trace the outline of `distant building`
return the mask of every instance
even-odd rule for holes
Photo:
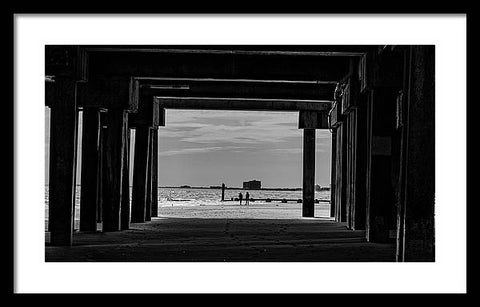
[[[262,189],[261,188],[261,181],[255,180],[250,180],[252,181],[243,182],[243,189],[254,190]]]

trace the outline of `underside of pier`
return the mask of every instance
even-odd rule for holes
[[[434,226],[435,164],[435,46],[327,46],[73,46],[46,45],[45,105],[51,110],[48,229],[46,247],[46,261],[435,261]],[[169,216],[158,207],[158,138],[168,109],[267,111],[298,112],[298,128],[303,130],[303,172],[302,201],[292,206],[299,214],[276,219],[273,207],[250,211],[251,218],[228,217],[197,219],[191,216]],[[332,136],[331,179],[331,200],[328,208],[329,218],[318,218],[315,200],[315,142],[317,129],[328,129]],[[78,111],[83,112],[80,212],[80,232],[74,231]],[[129,182],[130,157],[134,154],[133,181]],[[131,129],[135,129],[134,153],[130,151]]]

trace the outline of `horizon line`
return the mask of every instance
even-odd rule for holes
[[[191,188],[205,188],[220,187],[221,189],[221,185],[204,186],[200,186],[183,184],[184,185],[174,186],[156,186],[159,188],[186,188],[187,186]],[[302,187],[262,187],[259,189],[302,189]],[[245,189],[242,187],[231,187],[227,186],[224,188],[241,189]],[[328,185],[324,186],[319,184],[315,184],[315,186],[325,187],[329,187],[332,185]],[[81,184],[76,184],[76,186],[81,186]],[[45,184],[45,186],[49,186],[49,184]],[[129,187],[133,187],[133,185],[129,185]]]

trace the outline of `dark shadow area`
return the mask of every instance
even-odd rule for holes
[[[87,261],[112,262],[224,262],[373,262],[395,261],[395,244],[366,243],[365,232],[348,230],[344,223],[337,223],[318,218],[294,219],[221,219],[169,218],[155,218],[149,223],[131,225],[131,229],[123,232],[89,233],[78,232],[74,234],[74,243],[72,247],[58,247],[46,246],[46,261],[77,262]]]

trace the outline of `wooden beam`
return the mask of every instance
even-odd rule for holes
[[[300,108],[309,109],[305,103],[315,103],[321,101],[332,101],[335,84],[324,84],[303,84],[261,83],[255,82],[251,83],[213,82],[209,81],[189,83],[189,90],[167,89],[151,89],[152,84],[142,84],[135,78],[105,76],[107,77],[99,78],[78,85],[78,107],[117,108],[123,108],[132,113],[137,113],[139,106],[139,95],[170,97],[179,97],[204,99],[210,97],[217,99],[243,100],[254,101],[271,101],[299,103]],[[179,84],[169,80],[168,84]],[[49,82],[47,88],[52,88]],[[45,104],[51,103],[47,99]]]
[[[187,47],[183,46],[179,48],[162,48],[158,46],[130,47],[114,47],[92,46],[86,48],[86,51],[91,52],[110,52],[163,53],[203,54],[234,55],[247,55],[251,56],[255,55],[268,56],[279,56],[298,56],[321,57],[357,57],[361,56],[366,52],[365,47],[363,48],[355,46],[357,48],[346,48],[343,46],[324,46],[318,47],[314,45],[313,50],[277,50],[286,48],[283,46],[268,46],[269,50],[265,50],[265,46],[252,46],[256,49],[250,50],[242,49],[242,47],[234,46],[235,50],[229,47],[228,49],[223,48],[213,49],[202,46],[198,48]],[[298,49],[303,49],[300,47],[294,46]]]
[[[156,99],[145,91],[142,90],[139,94],[139,101],[138,108],[137,112],[130,115],[130,127],[144,126],[145,127],[158,127],[161,123],[162,120],[164,126],[164,109],[163,112],[159,105],[160,101]]]
[[[303,156],[303,187],[302,192],[303,196],[302,211],[302,217],[314,217],[314,207],[315,175],[315,129],[304,129]]]
[[[49,200],[49,216],[48,227],[50,234],[50,244],[55,246],[68,245],[72,245],[72,237],[74,217],[75,188],[76,162],[76,140],[77,114],[75,94],[76,90],[76,81],[66,78],[57,78],[51,106],[50,133]]]
[[[161,108],[183,109],[216,110],[232,110],[255,111],[310,111],[325,112],[329,110],[331,105],[331,101],[319,100],[300,100],[278,99],[257,99],[235,98],[191,97],[157,97],[154,98],[157,99]]]
[[[55,76],[55,78],[69,78],[77,80],[87,80],[87,68],[88,56],[85,48],[79,45],[45,45],[45,75],[51,76]]]
[[[141,81],[141,90],[145,90],[154,96],[191,97],[225,97],[248,98],[273,99],[322,100],[332,100],[336,84],[332,82],[328,83],[320,83],[313,81],[310,83],[304,83],[258,82],[236,82],[221,80],[210,81],[200,79],[203,81],[169,80],[162,81],[154,80]]]
[[[299,121],[298,128],[301,129],[327,129],[329,128],[328,119],[328,113],[326,112],[318,112],[304,111],[300,111],[299,114]]]
[[[79,83],[77,91],[77,95],[78,99],[77,103],[79,107],[93,107],[110,109],[111,108],[117,108],[126,110],[130,112],[136,112],[138,108],[137,102],[131,95],[132,90],[135,88],[130,77],[118,77],[106,76],[108,77],[94,79],[88,82]]]
[[[104,50],[88,49],[89,67],[89,78],[93,79],[99,77],[108,76],[176,77],[234,79],[320,80],[335,81],[342,79],[349,72],[349,56],[340,56],[331,53],[312,56],[305,54],[297,56],[292,56],[284,53],[270,54],[234,54],[230,52],[224,53],[190,53],[156,52],[141,49],[118,52],[114,49]]]
[[[143,84],[161,84],[165,82],[172,82],[180,84],[203,83],[203,82],[212,83],[227,83],[238,84],[245,83],[260,84],[264,83],[271,84],[282,84],[305,85],[336,85],[339,81],[312,80],[292,80],[270,79],[248,79],[230,78],[226,79],[220,78],[211,78],[207,77],[203,78],[196,78],[186,77],[182,78],[176,77],[133,77],[133,80],[138,81]]]

